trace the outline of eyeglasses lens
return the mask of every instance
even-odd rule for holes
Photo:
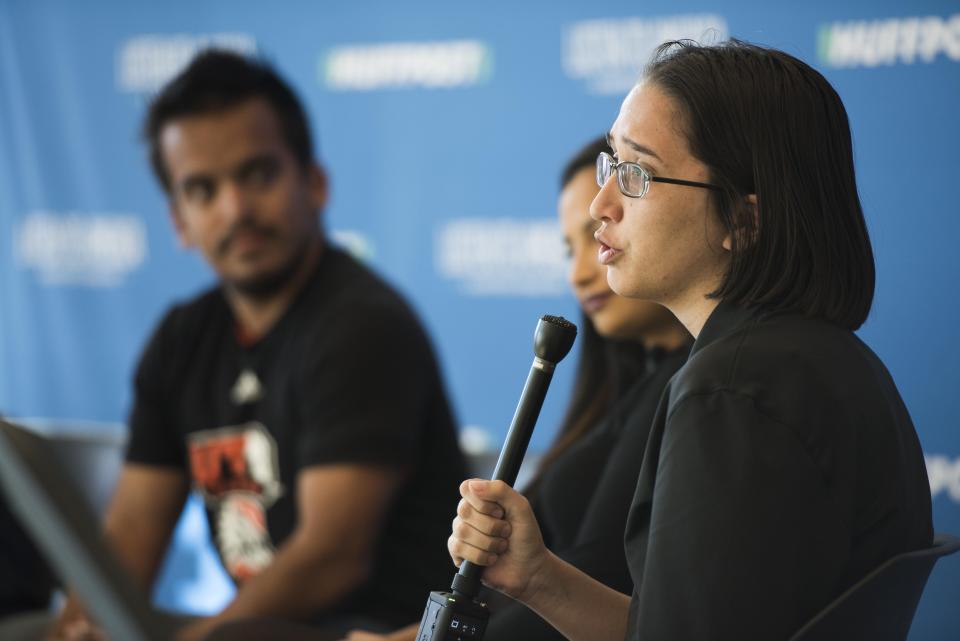
[[[612,172],[613,162],[612,157],[607,154],[602,152],[597,156],[596,171],[596,179],[598,186],[602,188],[610,177]]]
[[[619,167],[621,185],[627,194],[637,197],[642,197],[646,190],[647,185],[646,176],[639,166],[632,164],[627,164]]]

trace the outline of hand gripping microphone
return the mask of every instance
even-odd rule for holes
[[[515,481],[556,365],[570,350],[576,337],[577,327],[562,317],[544,316],[538,322],[534,337],[534,359],[507,436],[491,480],[501,480],[512,486]],[[489,615],[486,604],[478,600],[482,567],[464,560],[454,578],[450,592],[435,591],[430,594],[417,635],[416,641],[479,641],[483,636]]]

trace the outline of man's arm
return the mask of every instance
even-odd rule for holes
[[[259,574],[245,582],[232,602],[218,615],[190,626],[178,638],[182,640],[199,639],[216,626],[233,619],[262,616],[301,618],[322,609],[334,606],[347,594],[363,583],[369,575],[372,567],[377,539],[391,499],[404,477],[400,469],[382,466],[350,464],[332,464],[305,468],[298,476],[297,525],[290,536],[279,549],[270,565]]]
[[[128,463],[124,465],[113,497],[108,507],[104,524],[104,535],[108,545],[139,586],[149,591],[182,510],[189,486],[183,471],[172,468]],[[66,625],[86,616],[75,594],[71,594],[63,611],[56,622],[52,634],[54,638],[62,636]]]
[[[181,514],[189,489],[189,481],[183,472],[179,469],[128,463],[123,468],[117,488],[106,514],[104,528],[106,538],[121,562],[139,584],[146,589],[150,589],[168,546],[172,534]]]

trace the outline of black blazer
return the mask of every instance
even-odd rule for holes
[[[881,562],[899,553],[931,545],[931,502],[923,455],[911,419],[887,370],[873,352],[850,331],[828,323],[791,314],[772,314],[721,303],[705,324],[687,362],[671,382],[654,421],[626,531],[627,556],[636,587],[632,598],[627,640],[785,640],[822,607]]]

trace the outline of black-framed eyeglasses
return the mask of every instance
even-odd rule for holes
[[[617,183],[620,190],[626,197],[641,198],[648,192],[650,182],[659,182],[694,187],[719,190],[718,186],[706,183],[657,176],[653,176],[640,165],[636,163],[624,161],[618,162],[609,154],[602,151],[597,158],[596,167],[596,176],[597,184],[602,188],[616,171],[617,177]]]

